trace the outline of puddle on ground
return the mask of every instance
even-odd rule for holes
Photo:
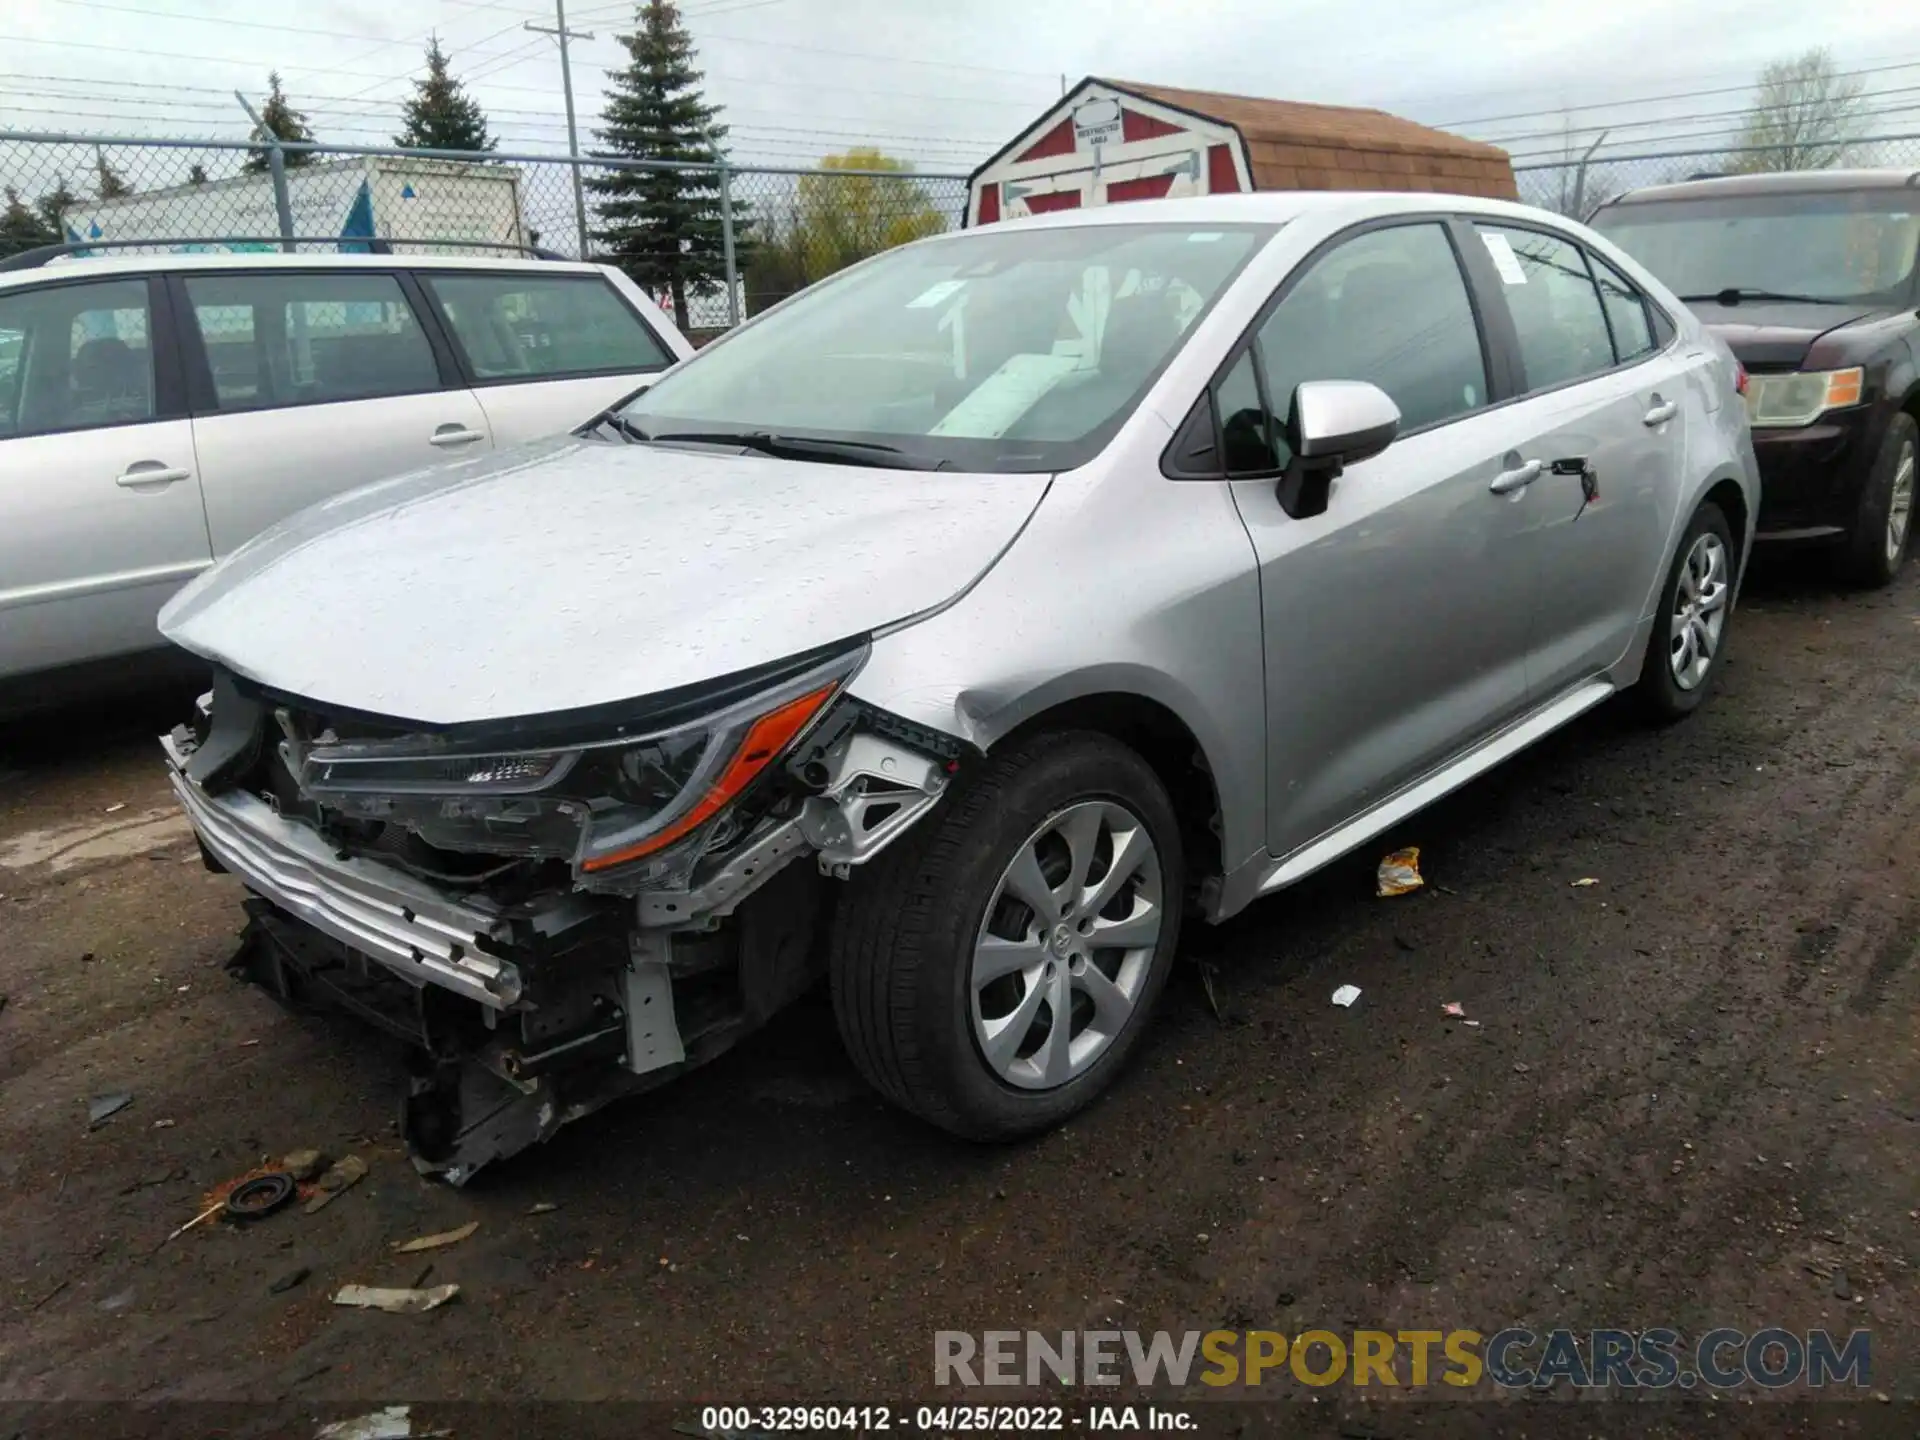
[[[173,807],[161,807],[134,813],[121,813],[103,821],[31,831],[0,842],[0,867],[18,870],[46,864],[54,873],[88,861],[125,857],[152,852],[191,838],[192,830],[185,812]]]

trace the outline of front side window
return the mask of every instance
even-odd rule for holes
[[[587,275],[502,275],[445,273],[422,276],[480,380],[533,380],[619,372],[652,372],[668,366],[674,358],[603,278]]]
[[[154,377],[147,284],[143,278],[36,288],[0,296],[0,439],[147,421],[155,416]]]
[[[211,367],[219,408],[224,411],[346,401],[435,390],[440,383],[432,350],[397,280],[388,274],[190,274],[184,282]]]
[[[1920,240],[1920,200],[1910,188],[1845,192],[1785,193],[1649,201],[1604,207],[1592,218],[1594,227],[1638,261],[1685,301],[1708,301],[1731,290],[1754,300],[1774,296],[1840,304],[1895,304],[1909,297]]]
[[[980,471],[1045,471],[1081,465],[1107,444],[1189,333],[1275,227],[1264,225],[1197,226],[1122,222],[1033,229],[983,229],[897,249],[830,279],[688,361],[626,407],[623,418],[649,436],[764,432],[896,449],[920,464]]]
[[[1310,380],[1359,380],[1376,384],[1400,407],[1402,432],[1438,423],[1487,405],[1489,392],[1483,352],[1466,285],[1447,234],[1439,223],[1419,223],[1374,230],[1345,242],[1313,263],[1260,329],[1259,344],[1271,404],[1279,418],[1290,416],[1294,388]],[[1291,458],[1282,442],[1280,463]]]
[[[1496,269],[1515,327],[1528,389],[1537,392],[1611,369],[1616,360],[1599,293],[1582,251],[1570,241],[1538,231],[1481,224],[1476,227]]]

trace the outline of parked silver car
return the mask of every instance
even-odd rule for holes
[[[166,652],[154,620],[178,586],[267,526],[319,499],[450,456],[482,453],[570,430],[692,350],[633,282],[613,268],[516,257],[226,253],[71,256],[23,269],[0,264],[0,713],[57,701],[127,676]]]
[[[963,1136],[1007,1137],[1059,1122],[1105,1088],[1140,1039],[1189,915],[1215,922],[1306,875],[1620,691],[1664,719],[1689,713],[1712,687],[1747,547],[1757,482],[1735,363],[1654,279],[1582,227],[1512,204],[1414,195],[1268,194],[1122,206],[990,227],[894,250],[807,291],[679,367],[589,435],[422,474],[332,501],[247,546],[167,607],[165,633],[218,667],[215,691],[165,746],[208,859],[254,892],[247,964],[281,994],[332,993],[421,1046],[405,1128],[420,1167],[458,1181],[606,1100],[713,1057],[826,972],[844,1039],[861,1072],[898,1104]]]

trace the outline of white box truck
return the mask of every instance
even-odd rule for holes
[[[285,171],[295,236],[339,239],[343,250],[361,250],[369,240],[389,241],[396,252],[458,251],[460,241],[524,247],[529,241],[521,204],[521,171],[510,165],[374,156],[315,161]],[[77,204],[64,216],[68,242],[236,239],[225,245],[189,245],[185,248],[270,250],[281,229],[270,173],[251,174]]]

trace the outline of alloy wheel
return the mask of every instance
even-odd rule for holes
[[[1724,630],[1730,594],[1728,552],[1719,535],[1709,532],[1697,536],[1682,563],[1670,623],[1670,664],[1675,682],[1682,691],[1692,691],[1704,681],[1714,661]]]
[[[1904,551],[1914,510],[1916,461],[1914,445],[1908,444],[1902,447],[1893,479],[1886,534],[1886,555],[1890,564],[1897,565]]]
[[[1159,855],[1143,821],[1124,806],[1110,801],[1084,801],[1055,813],[1027,838],[999,878],[978,933],[969,979],[973,1031],[980,1054],[997,1078],[1020,1089],[1050,1091],[1088,1071],[1127,1025],[1146,986],[1166,915]]]

